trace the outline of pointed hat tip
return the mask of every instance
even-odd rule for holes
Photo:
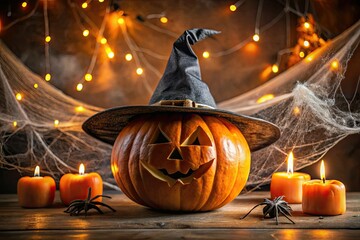
[[[193,45],[194,44],[197,42],[202,40],[213,35],[221,33],[222,32],[210,29],[194,28],[195,29],[186,30],[179,38],[176,42],[182,42],[186,41],[186,39],[188,40],[189,44]]]

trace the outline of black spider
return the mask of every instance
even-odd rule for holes
[[[273,201],[268,199],[264,199],[263,203],[258,204],[251,209],[246,215],[239,219],[243,219],[246,217],[257,207],[261,205],[266,205],[263,209],[263,215],[264,219],[268,214],[270,218],[276,218],[276,223],[278,226],[278,219],[279,213],[280,213],[284,216],[290,221],[294,224],[296,223],[287,216],[291,216],[291,212],[292,210],[291,208],[286,201],[282,200],[284,196],[278,196],[280,197],[276,197]]]
[[[90,199],[91,195],[91,188],[89,188],[88,191],[88,195],[87,199],[83,200],[75,200],[71,202],[69,206],[64,212],[68,213],[72,216],[73,215],[79,215],[81,211],[85,210],[85,216],[87,216],[87,212],[91,209],[96,209],[99,213],[103,214],[103,211],[97,206],[95,205],[100,205],[108,208],[115,212],[115,209],[104,203],[97,201],[93,201],[101,197],[108,198],[112,199],[110,198],[112,197],[103,195],[98,195]]]

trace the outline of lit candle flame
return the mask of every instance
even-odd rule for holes
[[[80,175],[84,175],[85,171],[84,163],[83,165],[81,162],[79,169],[79,173]]]
[[[323,182],[324,184],[326,179],[325,176],[325,169],[324,160],[321,161],[320,171],[320,175],[321,179]]]
[[[34,173],[34,177],[39,177],[40,175],[40,170],[39,166],[36,166]]]
[[[292,150],[288,156],[287,161],[287,173],[288,175],[292,175],[293,173],[293,166],[294,162],[293,164],[294,160],[293,162],[294,156],[293,158],[293,153]]]

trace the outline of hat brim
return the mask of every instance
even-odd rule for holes
[[[238,127],[247,141],[251,151],[256,151],[269,145],[276,141],[280,136],[280,131],[277,126],[267,121],[260,119],[233,113],[232,112],[216,109],[196,108],[173,106],[128,106],[112,108],[98,113],[88,119],[84,122],[82,127],[85,132],[94,137],[106,143],[113,145],[120,131],[130,122],[132,118],[141,114],[172,113],[191,113],[225,118],[226,119]]]

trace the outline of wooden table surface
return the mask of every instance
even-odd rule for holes
[[[224,207],[214,211],[202,213],[172,213],[155,211],[136,204],[129,200],[124,194],[116,192],[108,192],[112,199],[104,201],[117,210],[112,212],[104,208],[105,214],[101,215],[92,209],[87,216],[71,216],[63,212],[66,208],[61,204],[57,193],[54,206],[50,208],[34,209],[25,209],[18,206],[16,195],[0,195],[0,239],[71,239],[75,238],[92,239],[100,239],[104,238],[119,239],[223,239],[330,239],[360,239],[360,193],[351,192],[347,194],[347,211],[344,215],[326,217],[312,216],[303,214],[301,210],[301,204],[291,204],[293,211],[293,219],[296,224],[292,224],[284,217],[280,217],[280,225],[275,225],[275,219],[262,218],[262,207],[258,207],[244,220],[239,219],[254,206],[269,197],[269,192],[254,192],[249,194],[241,195]]]

